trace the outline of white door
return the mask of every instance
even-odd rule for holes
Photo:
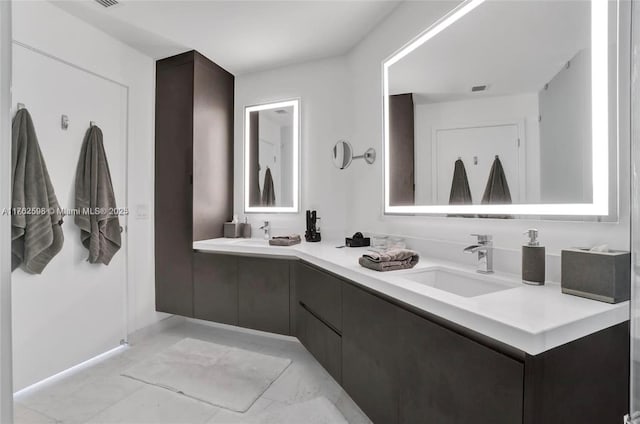
[[[501,125],[445,129],[438,129],[434,131],[434,139],[433,190],[435,204],[448,204],[455,162],[459,157],[463,160],[467,174],[474,205],[480,203],[487,183],[491,167],[497,154],[503,166],[513,203],[517,203],[524,194],[520,192],[520,178],[521,173],[519,155],[519,135],[518,126],[514,124]]]
[[[118,346],[121,339],[126,337],[126,233],[123,233],[123,246],[108,266],[89,264],[86,260],[88,253],[80,241],[80,233],[71,216],[67,216],[63,223],[64,243],[62,251],[52,260],[41,275],[30,275],[18,269],[12,275],[14,389],[18,390]],[[92,120],[102,129],[118,208],[126,206],[127,133],[127,91],[125,87],[19,45],[13,45],[13,101],[23,103],[31,114],[44,158],[60,205],[64,208],[73,208],[75,172],[84,135]],[[70,124],[66,131],[61,128],[62,114],[69,116]],[[126,226],[126,217],[120,216],[120,226]]]

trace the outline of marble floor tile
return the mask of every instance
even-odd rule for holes
[[[256,416],[262,412],[276,401],[271,400],[263,397],[261,397],[244,413],[237,412],[222,408],[205,424],[237,424],[244,423],[249,419]]]
[[[310,356],[306,358],[295,360],[275,382],[264,392],[263,396],[269,399],[289,404],[298,403],[318,397],[323,396],[333,402],[337,401],[342,392],[342,389],[323,367]]]
[[[318,397],[313,399],[298,403],[290,404],[275,401],[265,406],[262,410],[252,414],[242,414],[234,416],[225,415],[224,412],[217,413],[209,423],[228,424],[239,423],[252,424],[347,424],[347,422],[340,412],[330,401],[323,397]]]
[[[16,403],[14,406],[14,424],[55,424],[60,422],[52,418],[46,416],[23,405]]]
[[[290,363],[289,359],[256,353],[248,350],[190,338],[186,338],[126,371],[125,375],[141,381],[181,393],[198,400],[240,412],[246,411],[262,394]]]
[[[148,385],[114,404],[87,421],[88,424],[203,424],[218,412],[218,408],[173,392]]]
[[[134,392],[142,388],[145,384],[117,375],[106,377],[98,377],[91,379],[71,393],[64,391],[57,391],[55,387],[43,392],[38,392],[21,400],[20,403],[31,409],[65,423],[82,423],[98,413]]]
[[[335,403],[336,408],[338,409],[349,423],[350,424],[373,424],[371,420],[365,415],[355,402],[351,399],[347,393],[343,391]]]
[[[158,331],[149,331],[131,338],[131,344],[125,349],[97,363],[21,395],[16,398],[16,424],[65,423],[124,423],[128,424],[159,423],[209,424],[238,423],[285,423],[289,420],[304,420],[295,424],[315,423],[307,418],[327,415],[354,424],[371,424],[369,420],[342,389],[297,340],[258,332],[253,333],[226,326],[213,326],[186,320]],[[124,371],[146,360],[184,338],[192,338],[272,356],[290,359],[291,363],[245,413],[239,413],[207,404],[167,390],[158,388],[121,376]],[[337,410],[340,415],[332,415]]]

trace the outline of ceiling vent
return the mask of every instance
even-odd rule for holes
[[[288,112],[287,110],[283,109],[278,109],[274,111],[275,113],[283,115],[281,114],[287,114]]]
[[[488,87],[488,85],[484,84],[486,85],[481,85],[473,86],[471,89],[472,92],[479,92],[486,91]]]
[[[95,0],[97,3],[106,8],[118,5],[120,3],[116,0]]]

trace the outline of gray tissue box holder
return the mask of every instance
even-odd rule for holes
[[[241,237],[241,226],[239,223],[227,222],[228,223],[224,223],[224,237],[227,238],[237,238]]]
[[[561,285],[563,293],[584,297],[609,303],[619,303],[630,299],[630,281],[631,255],[628,251],[591,252],[585,249],[568,249],[561,252]]]

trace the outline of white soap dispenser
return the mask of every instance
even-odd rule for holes
[[[544,285],[546,270],[545,263],[546,255],[544,246],[540,246],[538,239],[538,229],[529,229],[523,234],[528,235],[529,239],[528,243],[522,246],[522,279],[523,283],[531,285]]]

